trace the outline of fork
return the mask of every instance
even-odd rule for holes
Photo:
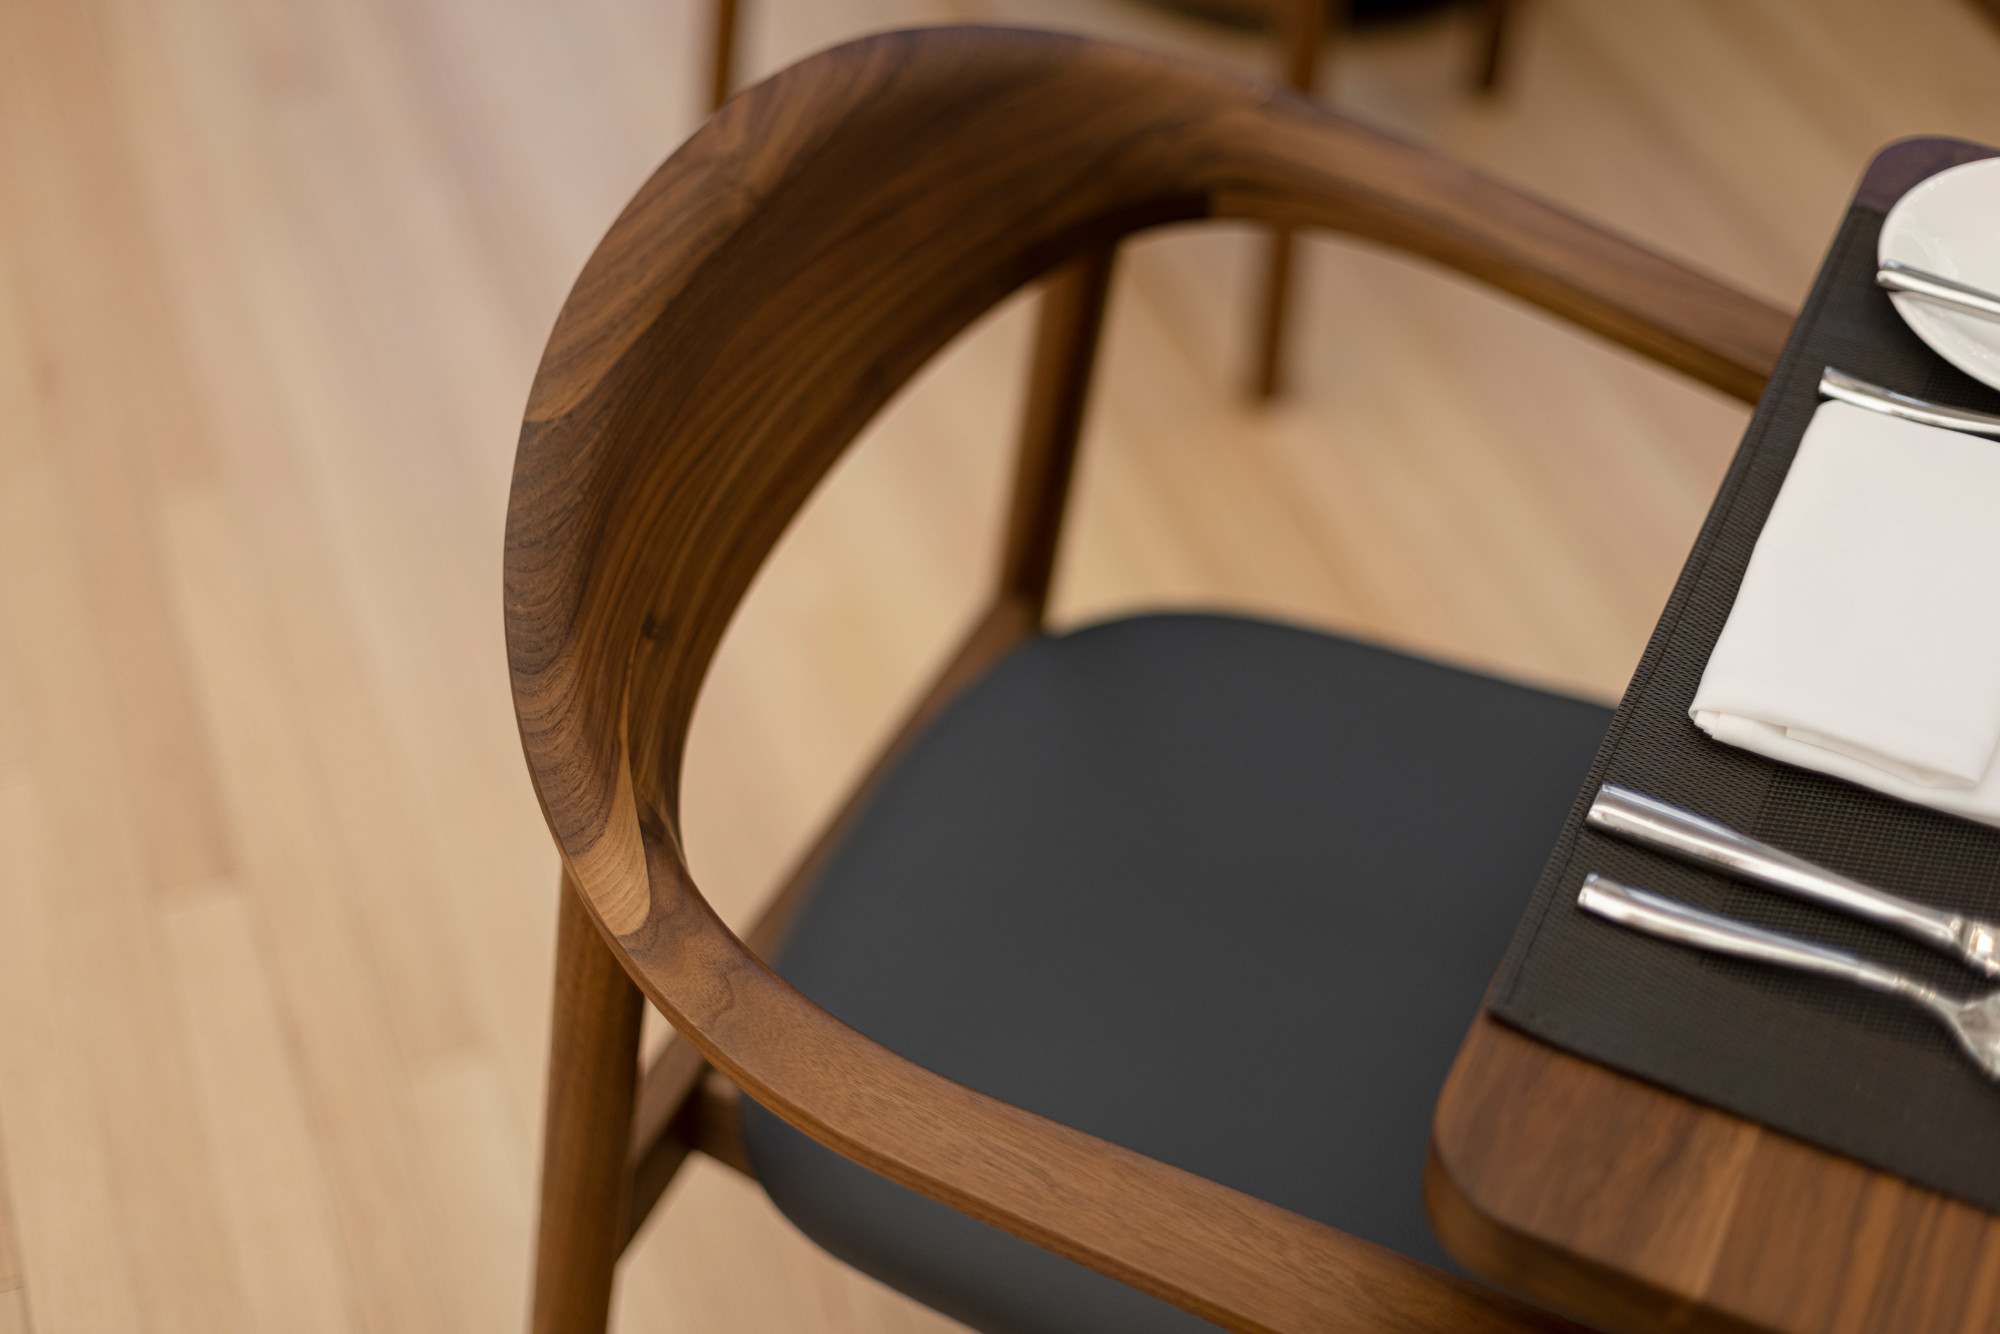
[[[1593,872],[1587,875],[1578,897],[1579,907],[1634,930],[1697,948],[1843,980],[1879,992],[1908,999],[1924,1007],[1945,1026],[1988,1079],[2000,1080],[2000,991],[1967,1000],[1954,999],[1905,974],[1839,950],[1758,928],[1617,882]]]

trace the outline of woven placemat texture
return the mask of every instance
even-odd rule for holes
[[[1573,902],[1585,874],[1593,870],[1710,909],[1858,952],[1965,995],[1982,989],[1981,980],[1949,959],[1874,927],[1709,873],[1584,828],[1583,813],[1600,782],[1615,782],[1707,815],[1816,862],[1911,898],[2000,920],[2000,832],[1714,743],[1688,720],[1688,707],[1762,526],[1817,402],[1816,381],[1825,365],[1937,402],[2000,413],[2000,395],[1956,371],[1911,334],[1873,279],[1882,212],[1857,205],[1850,209],[1516,935],[1488,1000],[1495,1015],[1541,1040],[1994,1211],[2000,1211],[2000,1088],[1982,1077],[1929,1016],[1905,1002],[1755,964],[1726,960],[1639,935],[1582,913]]]

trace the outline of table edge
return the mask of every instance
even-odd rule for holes
[[[1477,1144],[1493,1130],[1471,1092],[1481,1078],[1523,1078],[1526,1092],[1572,1108],[1592,1099],[1614,1102],[1657,1143],[1684,1146],[1740,1145],[1745,1158],[1758,1140],[1777,1142],[1858,1181],[1861,1192],[1892,1193],[1975,1213],[1979,1211],[1896,1177],[1590,1061],[1504,1025],[1481,1006],[1438,1096],[1424,1172],[1425,1208],[1443,1248],[1471,1272],[1512,1292],[1573,1317],[1640,1334],[1699,1331],[1721,1334],[1781,1334],[1781,1328],[1717,1306],[1706,1288],[1719,1255],[1695,1271],[1673,1275],[1664,1263],[1648,1276],[1563,1246],[1536,1233],[1528,1201],[1496,1199],[1482,1187]],[[1945,136],[1917,136],[1891,142],[1876,153],[1859,179],[1851,204],[1885,211],[1915,184],[1953,166],[2000,155],[2000,149]],[[1736,1202],[1735,1196],[1705,1201],[1721,1214],[1692,1220],[1697,1225],[1726,1230]],[[1561,1153],[1562,1145],[1535,1145],[1532,1126],[1507,1128],[1522,1146]],[[2000,1215],[1983,1214],[2000,1236]]]

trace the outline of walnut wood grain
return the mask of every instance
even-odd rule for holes
[[[1001,603],[1017,602],[1038,627],[1045,613],[1116,253],[1106,245],[1065,266],[1050,280],[1042,300],[996,590]]]
[[[615,1264],[623,1246],[619,1233],[625,1177],[624,1146],[632,1116],[643,1008],[642,998],[585,909],[582,894],[566,875],[559,894],[556,972],[535,1281],[531,1313],[531,1334],[560,1334],[604,1327],[609,1309]]]
[[[640,1080],[631,1119],[617,1241],[620,1254],[629,1245],[695,1147],[683,1124],[684,1114],[710,1068],[704,1057],[675,1033],[647,1065]]]
[[[749,1178],[756,1180],[755,1169],[748,1156],[747,1144],[742,1134],[740,1112],[742,1096],[734,1084],[718,1072],[711,1070],[703,1080],[691,1105],[687,1138],[698,1151]]]
[[[1482,1015],[1469,1033],[1437,1105],[1425,1190],[1433,1226],[1448,1249],[1472,1270],[1545,1303],[1621,1331],[1847,1331],[2000,1330],[2000,1218],[1548,1046]],[[1961,163],[2000,154],[1962,140],[1931,138],[1894,143],[1875,156],[1856,191],[1856,203],[1884,211],[1920,180]]]
[[[1981,1211],[1564,1053],[1483,1016],[1474,1026],[1438,1105],[1425,1195],[1435,1230],[1460,1262],[1515,1291],[1611,1329],[1641,1331],[1989,1330],[2000,1327],[2000,1224]]]
[[[1774,362],[1790,317],[1458,166],[1344,121],[1302,99],[1161,57],[1050,34],[959,28],[878,36],[815,57],[733,99],[643,186],[586,266],[558,320],[531,394],[515,470],[506,549],[506,627],[517,714],[532,777],[568,869],[629,974],[699,1052],[748,1094],[820,1141],[887,1177],[1235,1330],[1517,1330],[1566,1328],[1553,1317],[1306,1219],[975,1093],[902,1060],[817,1009],[763,966],[702,899],[679,852],[678,785],[688,722],[706,669],[738,600],[810,489],[888,397],[957,332],[1021,284],[1144,226],[1207,216],[1324,227],[1381,242],[1459,270],[1745,399],[1755,398]]]
[[[636,1140],[628,1171],[616,1246],[620,1252],[629,1246],[690,1155],[701,1152],[749,1178],[757,1179],[740,1126],[741,1091],[707,1064],[686,1041],[675,1038],[648,1070],[648,1079],[657,1079],[657,1098],[673,1098],[668,1117],[640,1147]],[[685,1089],[678,1086],[682,1075],[689,1075]]]
[[[1234,21],[1269,25],[1275,29],[1277,77],[1287,87],[1307,96],[1313,94],[1329,33],[1343,35],[1349,24],[1349,0],[1213,0],[1179,7],[1195,12],[1222,13]],[[1293,230],[1279,227],[1267,239],[1253,327],[1250,394],[1261,402],[1276,398],[1282,387],[1286,337],[1289,326],[1295,249]],[[1470,82],[1475,90],[1489,95],[1498,89],[1515,4],[1510,0],[1476,0],[1481,36]],[[711,15],[713,29],[711,107],[720,108],[734,86],[734,66],[740,19],[740,0],[715,0]]]

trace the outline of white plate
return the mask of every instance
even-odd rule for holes
[[[1878,262],[1892,259],[1992,292],[2000,292],[2000,157],[1962,164],[1920,182],[1894,205],[1884,221],[1878,244]],[[1924,342],[1955,366],[1988,385],[2000,390],[2000,323],[1960,313],[1902,292],[1890,296],[1904,320]]]

